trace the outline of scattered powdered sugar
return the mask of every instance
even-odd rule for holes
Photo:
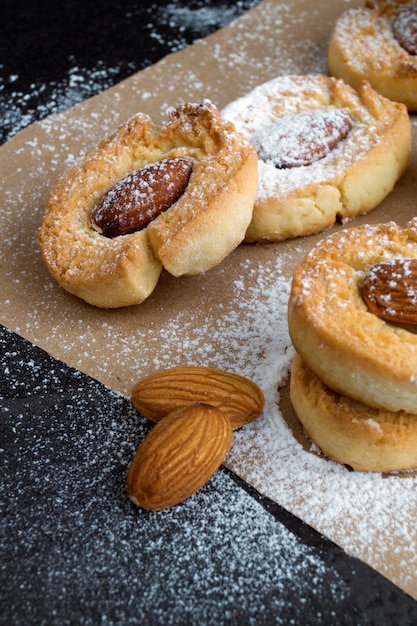
[[[29,86],[18,73],[7,74],[6,69],[0,62],[0,107],[2,111],[0,134],[0,143],[6,141],[18,132],[32,123],[64,110],[110,87],[119,81],[150,65],[166,54],[181,50],[198,39],[206,36],[227,24],[258,3],[260,0],[239,0],[231,6],[225,6],[221,3],[213,4],[196,1],[192,8],[184,2],[152,3],[145,7],[130,6],[123,17],[118,17],[118,23],[125,19],[125,28],[131,31],[135,28],[135,23],[140,19],[140,33],[147,45],[140,47],[140,56],[135,48],[123,48],[120,60],[114,59],[111,64],[100,57],[86,66],[72,53],[61,63],[69,67],[59,81],[35,77]]]
[[[404,57],[406,53],[394,35],[391,21],[389,16],[377,10],[366,8],[354,8],[346,11],[338,19],[335,25],[334,39],[341,51],[342,55],[351,69],[365,77],[372,76],[372,72],[390,74],[394,75],[398,71],[397,63],[404,63]],[[416,13],[414,5],[412,9],[403,7],[404,15],[397,18],[397,32],[401,33],[403,41],[412,42],[411,32],[416,23]],[[407,62],[411,65],[409,71],[415,63],[412,52]],[[410,10],[410,15],[406,14]],[[366,35],[371,32],[371,36]]]
[[[205,32],[217,26],[231,22],[238,14],[258,2],[251,2],[239,0],[232,6],[209,6],[205,5],[199,6],[179,6],[178,3],[171,2],[160,8],[158,16],[158,8],[156,15],[164,20],[181,33],[187,28],[191,28],[201,32]]]
[[[239,130],[246,135],[258,149],[265,135],[269,133],[268,144],[269,150],[260,150],[258,198],[262,200],[271,198],[284,199],[286,194],[303,189],[312,184],[328,184],[336,187],[340,186],[346,173],[352,165],[365,158],[372,147],[383,140],[386,129],[385,123],[379,123],[371,109],[367,110],[360,98],[352,94],[346,95],[341,103],[340,96],[332,93],[333,87],[325,82],[322,76],[308,75],[292,75],[280,76],[259,85],[243,96],[228,104],[222,111],[223,116],[234,123]],[[280,168],[268,155],[274,152],[274,147],[280,151],[281,145],[274,140],[277,133],[276,125],[289,118],[293,124],[292,136],[294,140],[288,149],[294,154],[298,153],[303,155],[308,141],[302,137],[306,126],[305,117],[313,114],[329,116],[337,113],[342,116],[350,115],[349,132],[339,136],[339,141],[333,142],[333,148],[310,164],[301,163],[300,167]],[[316,127],[315,134],[315,142],[325,144],[325,133]],[[314,131],[310,124],[307,137],[309,138]],[[339,200],[335,204],[335,213],[340,209]],[[325,128],[330,128],[328,119]]]
[[[40,279],[39,259],[21,264],[31,250],[37,250],[35,229],[23,233],[15,226],[5,231],[2,252],[6,257],[4,281],[14,289],[4,303],[6,321],[14,328],[14,310],[22,311],[26,305],[28,285],[37,285],[36,298],[19,318],[15,330],[65,357],[77,350],[78,367],[83,371],[96,371],[104,376],[116,369],[129,378],[134,363],[132,380],[146,370],[167,367],[186,361],[191,364],[209,363],[250,377],[261,386],[266,398],[265,411],[259,420],[235,433],[233,446],[227,457],[227,465],[264,493],[352,553],[382,572],[403,588],[414,590],[417,567],[417,539],[415,530],[416,476],[388,476],[354,473],[320,456],[314,446],[308,451],[297,441],[280,408],[280,404],[293,353],[288,333],[286,310],[291,281],[284,269],[285,257],[258,262],[249,255],[238,264],[231,285],[220,270],[218,290],[224,290],[225,303],[211,302],[210,295],[205,297],[205,276],[195,285],[198,292],[191,305],[195,310],[184,310],[182,298],[166,290],[167,301],[155,298],[156,311],[164,320],[163,324],[143,322],[142,312],[132,311],[127,329],[123,319],[107,312],[96,312],[87,317],[84,305],[69,298],[63,308],[59,288],[50,280]],[[231,45],[226,48],[208,41],[198,42],[198,49],[204,64],[199,59],[186,67],[173,61],[162,85],[160,73],[166,64],[154,68],[155,89],[137,89],[135,107],[149,103],[164,90],[165,97],[159,106],[162,115],[176,104],[175,100],[207,94],[205,81],[207,60],[221,68],[226,68],[237,95],[271,76],[271,64],[279,74],[324,71],[326,41],[298,40],[281,36],[314,18],[315,6],[293,15],[291,3],[266,3],[262,20],[252,30],[239,21],[229,29]],[[119,105],[132,93],[122,86],[103,107],[87,118],[82,110],[65,119],[45,119],[37,135],[15,157],[26,157],[26,180],[48,187],[53,173],[75,159],[71,146],[75,127],[80,145],[89,146],[98,127],[102,135],[114,127]],[[5,192],[6,202],[0,208],[3,222],[8,226],[10,215],[17,215],[27,207],[30,212],[41,215],[42,199],[36,190],[30,198],[23,186]],[[210,87],[210,98],[224,105],[224,80],[214,75]],[[103,572],[107,554],[102,545],[117,546],[117,539],[108,534],[99,545],[100,564],[93,570]],[[272,34],[275,42],[260,56],[252,56],[254,42],[258,48]],[[173,520],[174,532],[183,525],[179,509],[172,517],[162,515],[160,520]],[[123,443],[114,454],[131,454],[133,448],[117,437],[114,443]],[[131,525],[122,510],[119,521],[127,536]],[[400,573],[390,571],[392,552],[400,565]],[[149,521],[148,528],[158,542],[158,526]],[[197,497],[198,506],[205,507],[205,491]],[[260,513],[255,509],[243,511],[255,520]],[[130,559],[123,550],[116,567]],[[276,542],[293,547],[281,535]],[[284,575],[271,566],[278,580]],[[230,597],[235,601],[243,601],[238,593]],[[193,322],[193,311],[199,318],[198,326]],[[243,503],[236,499],[236,513]],[[30,169],[29,162],[36,162],[39,166]],[[225,552],[220,554],[225,562],[229,555]],[[107,511],[112,508],[106,495]],[[297,570],[294,575],[309,576]],[[110,595],[112,582],[107,581]]]
[[[122,335],[118,337],[114,326],[103,326],[100,340],[105,343],[116,342],[118,346],[118,369],[122,372],[135,354],[139,373],[143,366],[149,369],[149,359],[154,358],[150,369],[154,370],[182,363],[212,365],[248,376],[261,386],[266,400],[264,413],[257,421],[235,432],[233,445],[226,458],[226,464],[258,489],[343,547],[347,552],[356,556],[391,578],[390,564],[395,545],[395,558],[399,561],[401,574],[396,583],[406,590],[414,588],[417,563],[417,539],[415,533],[415,496],[417,481],[416,475],[385,475],[354,472],[321,456],[313,445],[308,451],[296,439],[280,408],[281,388],[287,378],[293,352],[288,333],[286,311],[291,281],[283,273],[284,256],[259,266],[249,259],[241,263],[241,275],[234,282],[229,304],[225,302],[224,309],[212,309],[204,302],[206,322],[196,327],[187,310],[173,314],[165,326],[147,329],[147,341],[143,342],[141,329],[132,330],[127,341]],[[94,353],[94,338],[84,323],[80,340],[87,351]],[[101,366],[106,369],[112,368],[112,355],[100,352]],[[199,314],[199,305],[194,302],[195,314]]]
[[[1,138],[4,142],[36,120],[40,120],[58,112],[66,109],[112,86],[121,77],[121,67],[115,66],[109,67],[99,60],[94,68],[86,68],[75,66],[70,67],[67,74],[58,82],[52,81],[48,84],[39,81],[31,84],[31,94],[18,90],[10,89],[18,77],[10,76],[6,84],[2,86],[2,79],[0,75],[0,106],[2,110],[2,131]],[[8,89],[3,88],[8,85]]]
[[[340,141],[344,138],[351,128],[351,119],[348,112],[341,109],[319,109],[314,111],[307,111],[293,115],[285,116],[269,124],[252,134],[251,142],[257,149],[258,157],[262,160],[270,163],[279,169],[306,166],[325,157],[336,145]]]
[[[381,316],[396,319],[409,315],[415,308],[417,304],[417,290],[415,285],[414,274],[417,263],[416,259],[405,258],[398,256],[377,264],[370,268],[366,274],[367,302],[372,302]],[[387,283],[388,290],[385,292],[380,289],[381,280]],[[399,298],[402,298],[406,296],[407,300],[401,302],[401,309],[399,305]],[[382,303],[382,310],[380,307]]]
[[[403,48],[411,55],[417,55],[417,49],[416,35],[417,31],[417,6],[414,4],[410,4],[405,6],[401,6],[395,11],[392,23],[393,34]]]
[[[8,539],[5,549],[6,561],[15,565],[2,580],[2,594],[12,600],[2,608],[3,623],[64,624],[187,624],[202,623],[213,626],[222,623],[270,623],[278,624],[301,623],[307,611],[312,624],[331,619],[332,609],[348,600],[352,592],[334,567],[327,566],[316,549],[302,542],[221,471],[217,472],[205,487],[181,505],[162,512],[147,512],[131,505],[125,490],[126,471],[137,446],[150,428],[126,399],[30,347],[21,353],[19,341],[12,350],[7,331],[0,332],[1,358],[9,391],[2,404],[4,432],[3,471],[0,493],[7,513],[2,519],[2,528]],[[324,588],[329,605],[321,602]]]
[[[171,158],[152,163],[131,172],[115,183],[99,200],[93,208],[91,214],[91,224],[94,229],[108,237],[113,237],[121,234],[134,233],[144,228],[160,214],[167,209],[179,199],[188,183],[192,168],[192,160],[183,158]],[[161,196],[161,186],[165,192]]]

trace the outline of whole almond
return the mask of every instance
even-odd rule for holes
[[[93,208],[91,215],[91,224],[93,228],[106,237],[110,238],[133,233],[143,229],[161,213],[171,207],[183,194],[188,184],[192,169],[192,163],[190,159],[176,158],[168,158],[148,165],[132,172],[127,175],[110,188],[100,199]]]
[[[376,315],[389,321],[407,324],[417,324],[417,259],[403,258],[396,258],[391,260],[384,261],[372,267],[366,274],[362,289],[362,295],[370,311]]]
[[[232,442],[233,435],[229,420],[216,408],[204,403],[196,403],[175,410],[157,423],[146,437],[137,451],[128,470],[127,481],[127,491],[131,500],[140,507],[153,511],[165,509],[180,503],[192,495],[204,485],[220,466]]]
[[[272,164],[279,169],[307,166],[323,158],[332,151],[341,140],[345,138],[352,126],[352,119],[347,111],[336,109],[322,109],[307,111],[292,115],[286,116],[263,128],[252,136],[251,140],[257,149],[259,158],[264,161]]]
[[[234,430],[255,420],[260,414],[264,406],[264,396],[259,386],[249,379],[242,376],[215,368],[200,366],[179,366],[155,372],[139,381],[133,388],[131,392],[131,400],[136,409],[143,415],[152,421],[156,422],[175,409],[196,402],[205,402],[220,409],[229,419]]]

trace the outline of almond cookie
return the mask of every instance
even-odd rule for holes
[[[232,124],[223,120],[215,106],[207,99],[200,104],[185,103],[171,113],[165,125],[157,128],[148,116],[138,112],[61,176],[50,193],[45,213],[39,229],[39,242],[43,259],[52,276],[69,292],[96,306],[110,308],[141,303],[154,290],[163,267],[174,276],[204,272],[218,263],[242,241],[251,218],[257,186],[257,152],[242,134],[237,132]]]
[[[306,433],[319,448],[329,457],[358,471],[385,472],[413,469],[417,467],[417,415],[404,412],[392,412],[373,408],[331,390],[309,369],[297,353],[292,364],[290,383],[290,396],[295,411]]]
[[[394,223],[361,226],[344,230],[325,238],[312,249],[295,269],[289,301],[288,320],[290,335],[294,346],[307,366],[332,390],[369,406],[393,412],[403,411],[417,415],[417,217],[404,229]]]
[[[363,80],[367,80],[375,90],[391,100],[404,103],[410,111],[417,111],[417,4],[411,1],[391,0],[367,0],[362,8],[355,8],[344,12],[336,22],[330,38],[328,50],[328,71],[332,75],[343,79],[357,89]]]
[[[411,125],[405,106],[391,102],[377,93],[366,82],[356,91],[341,80],[315,74],[302,76],[282,76],[260,85],[246,95],[227,105],[222,112],[224,118],[233,122],[238,130],[246,134],[258,151],[259,163],[259,181],[253,216],[245,237],[246,242],[277,241],[283,239],[316,233],[332,225],[337,219],[344,220],[367,212],[376,207],[392,189],[408,163],[411,143]]]

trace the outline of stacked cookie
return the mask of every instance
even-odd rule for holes
[[[417,468],[417,218],[405,230],[394,223],[361,226],[344,230],[325,238],[311,250],[295,270],[288,308],[288,321],[291,338],[296,351],[291,374],[290,393],[294,408],[306,432],[326,455],[357,470],[384,472]]]

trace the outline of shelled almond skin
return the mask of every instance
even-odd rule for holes
[[[409,324],[417,324],[417,259],[401,257],[383,261],[370,268],[365,276],[362,291],[362,295],[370,311],[379,317],[393,322]]]
[[[233,434],[229,419],[219,409],[204,403],[195,403],[175,410],[158,422],[145,438],[135,454],[128,471],[127,480],[127,491],[130,498],[136,505],[151,511],[158,511],[177,505],[192,495],[204,485],[220,466],[232,442]]]
[[[133,388],[131,394],[131,402],[139,412],[153,422],[157,422],[173,410],[180,407],[197,402],[207,403],[221,410],[230,420],[232,429],[236,429],[255,420],[261,413],[264,406],[264,396],[259,386],[249,379],[239,375],[211,367],[197,366],[179,366],[155,372],[139,381]]]

